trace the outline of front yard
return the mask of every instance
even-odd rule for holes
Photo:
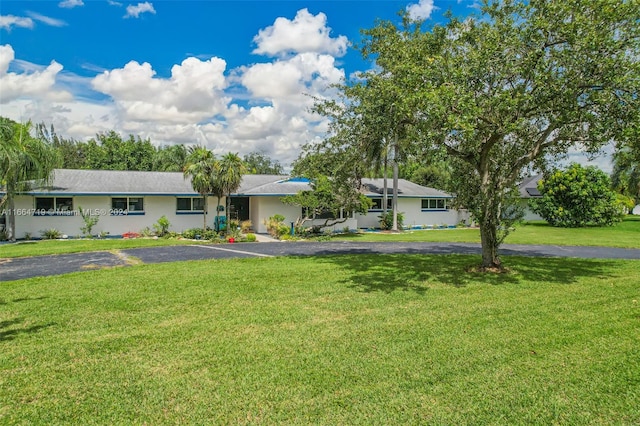
[[[313,258],[283,258],[172,263],[86,272],[0,284],[0,423],[7,424],[439,424],[637,424],[640,420],[640,334],[640,269],[637,261],[510,258],[511,274],[465,274],[464,266],[479,262],[475,256],[360,255]]]

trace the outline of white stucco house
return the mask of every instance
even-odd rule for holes
[[[184,178],[182,173],[123,171],[56,169],[50,184],[46,187],[33,187],[30,191],[17,196],[15,202],[16,226],[16,238],[23,238],[26,232],[37,238],[42,230],[54,228],[69,236],[79,236],[84,223],[79,213],[80,209],[100,218],[92,232],[97,233],[103,231],[115,236],[130,232],[139,232],[146,227],[151,227],[161,216],[166,216],[171,224],[170,230],[178,232],[191,228],[201,227],[203,223],[202,215],[206,213],[208,226],[214,227],[217,202],[216,197],[208,196],[208,212],[203,211],[203,198],[191,188],[190,180]],[[229,212],[221,211],[219,215],[241,220],[251,220],[255,232],[266,233],[265,219],[276,214],[284,215],[287,223],[295,221],[301,214],[301,208],[282,203],[280,198],[310,188],[308,180],[278,175],[244,175],[238,192],[231,195],[231,208]],[[405,226],[414,227],[448,225],[455,225],[462,220],[468,220],[468,216],[450,208],[451,195],[435,189],[421,186],[405,180],[399,180],[399,211],[403,213]],[[379,227],[379,216],[382,211],[382,179],[363,179],[365,194],[373,200],[374,206],[366,215],[352,214],[347,221],[335,226],[340,230],[347,226],[351,229],[374,228]],[[227,206],[224,197],[219,204]]]

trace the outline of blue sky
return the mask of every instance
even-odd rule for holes
[[[240,156],[259,149],[286,165],[297,157],[303,144],[326,136],[327,122],[307,110],[313,104],[309,95],[328,97],[336,95],[328,86],[370,67],[351,46],[360,40],[360,29],[373,27],[377,19],[399,21],[398,12],[404,10],[425,19],[428,25],[442,21],[445,11],[463,17],[474,11],[475,0],[431,0],[399,1],[391,0],[313,1],[229,0],[163,1],[83,0],[27,1],[2,0],[0,4],[0,115],[21,121],[53,123],[60,135],[86,141],[98,132],[112,130],[151,139],[156,144],[205,144],[217,153],[238,152]]]

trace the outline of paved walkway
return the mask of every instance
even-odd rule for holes
[[[120,251],[116,254],[109,252],[91,252],[42,256],[28,258],[0,259],[0,282],[40,276],[58,275],[78,271],[131,265],[130,257],[149,264],[177,261],[238,258],[289,256],[311,256],[357,254],[481,254],[480,244],[462,243],[429,243],[425,242],[403,243],[319,242],[272,242],[204,245],[191,245],[135,248]],[[518,255],[523,256],[583,258],[626,259],[640,260],[640,249],[627,249],[595,247],[524,245],[502,245],[500,252],[502,256]]]

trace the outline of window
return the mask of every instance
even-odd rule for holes
[[[178,213],[186,214],[194,212],[198,213],[202,213],[204,210],[204,199],[201,197],[178,197],[177,200],[176,209]]]
[[[62,216],[67,215],[73,215],[73,199],[70,197],[35,197],[35,215],[43,216],[44,215],[58,215]]]
[[[144,215],[144,205],[142,197],[113,197],[111,205],[111,215],[129,215],[133,214]]]
[[[370,206],[369,211],[382,211],[383,209],[383,198],[372,198],[371,200],[373,203],[371,207]],[[387,210],[391,210],[392,208],[392,198],[390,197],[388,198],[387,199]]]
[[[444,210],[448,209],[448,200],[446,199],[437,199],[433,198],[435,199],[423,199],[422,202],[422,210]]]

